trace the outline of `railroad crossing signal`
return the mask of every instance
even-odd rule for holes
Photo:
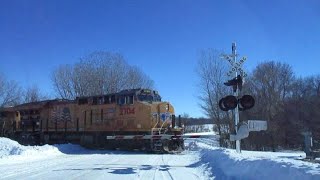
[[[225,97],[221,99],[220,98],[219,104],[219,108],[223,111],[227,111],[235,109],[237,106],[238,105],[240,111],[244,111],[245,110],[250,109],[254,106],[255,102],[254,98],[250,95],[244,95],[240,98],[238,100],[235,96],[229,95]]]
[[[241,98],[237,99],[237,97],[233,96],[227,96],[219,101],[219,106],[221,110],[226,111],[235,109],[237,106],[238,104],[239,106],[239,110],[242,111],[249,109],[250,109],[254,106],[255,102],[254,98],[250,95],[243,95]],[[242,88],[243,82],[241,75],[236,75],[238,76],[224,83],[224,85],[233,87],[233,92],[236,93],[238,88],[241,92]]]
[[[243,70],[242,67],[243,63],[245,62],[247,58],[245,57],[241,58],[238,62],[237,60],[236,45],[235,41],[233,44],[232,42],[232,54],[230,55],[223,55],[223,59],[224,58],[230,63],[231,67],[231,68],[227,73],[228,76],[231,77],[233,76],[234,78],[224,83],[226,86],[232,86],[233,88],[233,96],[227,96],[219,101],[219,106],[221,110],[226,111],[234,109],[234,118],[235,130],[237,134],[239,121],[239,111],[248,109],[253,107],[254,105],[254,101],[253,97],[249,95],[245,95],[239,99],[238,100],[239,93],[238,88],[240,91],[242,90],[243,80],[247,75]],[[240,144],[240,140],[236,140],[236,150],[239,154],[241,151]]]
[[[238,101],[236,97],[231,95],[225,97],[221,99],[220,98],[219,104],[219,108],[224,111],[227,111],[235,109],[237,107]]]
[[[243,95],[239,100],[239,110],[242,111],[249,109],[250,109],[255,105],[255,101],[253,97],[250,95]]]
[[[228,86],[232,86],[233,88],[233,92],[237,92],[236,91],[238,87],[241,92],[242,88],[243,82],[241,75],[238,75],[238,76],[232,79],[227,81],[227,82],[224,83],[224,85]]]
[[[233,74],[237,71],[239,72],[242,77],[247,77],[247,75],[242,68],[241,68],[243,64],[247,59],[246,57],[241,57],[243,58],[238,61],[240,62],[235,62],[232,60],[234,55],[223,55],[223,59],[224,58],[230,63],[231,67],[231,69],[227,72],[227,76],[233,76]]]

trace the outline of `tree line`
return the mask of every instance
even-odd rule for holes
[[[247,94],[252,95],[255,99],[255,105],[252,109],[240,112],[240,123],[249,120],[266,120],[268,124],[268,130],[264,132],[251,132],[248,138],[242,140],[242,148],[250,150],[276,150],[281,148],[290,149],[301,149],[303,145],[303,137],[302,133],[307,131],[312,132],[315,144],[320,140],[320,75],[316,75],[299,77],[293,72],[292,68],[289,64],[275,61],[265,61],[257,65],[248,75],[245,80],[241,94]],[[220,146],[233,147],[234,143],[229,141],[229,134],[234,132],[233,111],[225,112],[220,110],[218,104],[219,100],[225,96],[232,94],[232,88],[225,86],[223,83],[232,78],[226,76],[228,65],[225,60],[221,59],[221,52],[211,49],[202,52],[199,58],[197,66],[197,72],[199,79],[199,88],[200,92],[199,97],[200,105],[203,111],[216,125],[218,134],[220,135]]]
[[[76,64],[62,64],[53,70],[50,77],[55,94],[51,95],[41,92],[41,91],[38,85],[33,85],[24,89],[17,81],[7,79],[4,74],[0,73],[0,107],[11,106],[17,105],[23,103],[35,102],[47,99],[51,97],[63,99],[74,99],[81,96],[88,96],[99,95],[118,92],[124,89],[143,88],[153,88],[154,84],[153,80],[148,76],[139,68],[128,64],[126,60],[121,54],[103,51],[96,51],[82,58]]]
[[[99,52],[95,52],[81,59],[80,62],[70,65],[66,64],[59,67],[53,71],[52,78],[53,86],[59,97],[66,99],[73,99],[80,96],[88,96],[99,95],[118,92],[124,89],[145,88],[152,88],[154,83],[142,70],[135,66],[129,65],[121,54],[101,51]]]
[[[39,101],[48,97],[39,91],[41,90],[37,87],[39,86],[34,85],[24,88],[23,87],[19,85],[19,83],[13,80],[8,80],[4,74],[0,73],[0,109],[1,107],[10,106],[14,106],[22,103],[26,103]]]

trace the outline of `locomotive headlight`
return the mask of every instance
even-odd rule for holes
[[[166,110],[168,113],[169,109],[169,104],[166,104]]]

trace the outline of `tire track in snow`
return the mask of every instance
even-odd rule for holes
[[[150,155],[151,159],[150,159],[146,162],[144,162],[148,165],[142,167],[141,164],[137,169],[138,171],[136,176],[135,179],[140,179],[138,180],[144,179],[148,180],[150,179],[155,180],[156,178],[156,174],[159,169],[160,168],[158,168],[161,161],[160,156],[156,154],[157,155]]]
[[[170,168],[168,168],[165,172],[169,175],[170,179],[173,180],[174,179],[171,173],[170,172]],[[160,156],[162,157],[161,160],[162,158],[162,163],[169,167],[168,162],[169,161],[165,162],[164,161],[164,155]],[[163,171],[162,174],[164,173]],[[165,179],[166,179],[166,178],[165,177]]]

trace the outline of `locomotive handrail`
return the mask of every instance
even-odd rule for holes
[[[198,138],[210,138],[216,136],[214,135],[168,135],[162,134],[164,135],[122,135],[110,136],[106,136],[106,139],[113,140],[133,139],[135,140],[148,139],[181,139]]]

